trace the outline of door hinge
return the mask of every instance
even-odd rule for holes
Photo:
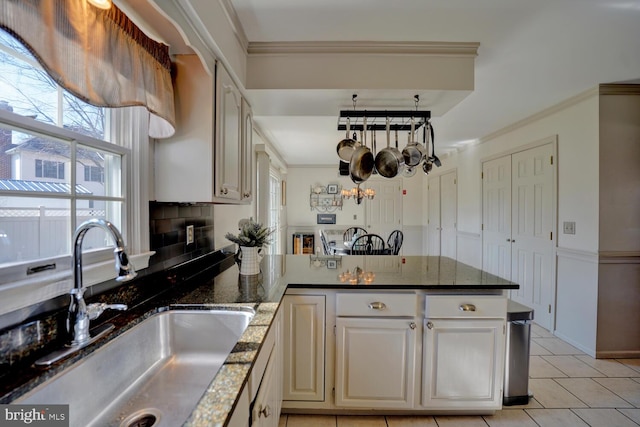
[[[550,164],[553,165],[553,156],[551,156],[550,159]]]
[[[335,397],[335,388],[332,388],[332,397]]]
[[[553,232],[550,232],[550,240],[553,240]]]
[[[481,172],[481,179],[485,178],[484,177],[484,172]]]
[[[551,304],[549,304],[548,307],[548,312],[550,315],[551,311]]]
[[[454,185],[457,185],[457,179],[454,179]]]
[[[485,229],[484,228],[484,224],[481,224],[481,230]]]
[[[333,330],[334,332],[334,336],[336,336],[336,328],[337,328],[335,324]]]
[[[503,324],[503,335],[506,335],[506,325]]]

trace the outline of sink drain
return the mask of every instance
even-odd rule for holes
[[[133,420],[127,424],[127,427],[149,427],[153,426],[156,422],[157,420],[156,416],[155,416],[151,414],[141,415],[138,419]]]
[[[159,418],[159,414],[154,413],[149,410],[143,410],[132,414],[120,424],[120,427],[152,427],[158,422]]]

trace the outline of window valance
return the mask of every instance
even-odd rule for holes
[[[120,10],[114,5],[108,11],[93,7],[84,0],[1,0],[0,5],[0,26],[22,41],[56,82],[78,97],[93,105],[107,107],[144,106],[150,113],[149,136],[156,138],[170,137],[175,131],[175,116],[170,57],[168,47],[149,38]]]

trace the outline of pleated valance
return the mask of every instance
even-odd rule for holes
[[[94,106],[109,107],[144,106],[150,112],[149,135],[154,138],[169,138],[175,131],[175,116],[169,47],[149,38],[120,10],[114,4],[108,11],[95,8],[84,0],[0,0],[0,26],[24,43],[51,77],[60,85],[81,99]]]

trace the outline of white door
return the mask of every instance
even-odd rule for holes
[[[386,243],[391,232],[397,229],[402,231],[402,195],[401,180],[397,178],[390,180],[381,178],[368,180],[366,187],[374,189],[376,193],[372,200],[365,200],[365,227],[369,233],[377,234],[381,236]]]
[[[452,171],[440,176],[440,248],[440,255],[452,258],[457,260],[457,175],[456,171]]]
[[[336,377],[335,384],[336,390],[335,405],[355,408],[411,408],[413,404],[415,361],[416,326],[412,319],[398,319],[350,318],[338,317],[336,321]]]
[[[552,232],[555,228],[553,223],[554,195],[554,166],[552,161],[553,149],[552,143],[512,155],[512,227],[511,238],[512,252],[511,280],[519,284],[521,288],[511,291],[512,299],[534,309],[536,323],[551,330],[551,312],[554,283],[553,265],[554,261],[553,251],[554,245]]]
[[[429,178],[428,183],[428,255],[435,256],[439,255],[457,259],[457,171],[452,171],[442,175]]]
[[[482,179],[483,193],[483,215],[482,219],[483,239],[483,270],[508,280],[511,278],[511,156],[506,156],[483,163]]]
[[[428,247],[428,256],[439,256],[441,248],[441,238],[440,199],[440,184],[439,177],[431,177],[428,181]]]

